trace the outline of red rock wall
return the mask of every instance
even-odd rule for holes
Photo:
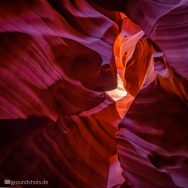
[[[75,187],[90,188],[117,187],[157,188],[188,187],[188,168],[187,164],[188,148],[188,133],[187,129],[188,121],[187,101],[188,97],[187,39],[188,35],[187,15],[188,5],[187,1],[168,1],[139,0],[127,1],[119,0],[115,1],[81,0],[70,1],[66,0],[32,1],[17,0],[7,1],[2,0],[0,4],[0,185],[4,186],[3,179],[20,180],[48,180],[46,187]]]

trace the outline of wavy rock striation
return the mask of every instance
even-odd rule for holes
[[[188,111],[187,107],[188,95],[188,76],[187,55],[188,45],[187,41],[188,33],[188,27],[187,16],[188,4],[186,0],[161,1],[147,0],[118,1],[78,0],[70,1],[66,0],[32,1],[19,0],[10,2],[0,1],[0,154],[0,185],[4,186],[3,179],[20,180],[48,180],[46,187],[72,187],[93,188],[114,187],[159,188],[188,187],[188,146]],[[27,187],[25,184],[19,187]]]

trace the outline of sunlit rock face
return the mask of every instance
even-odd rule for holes
[[[188,187],[188,127],[188,110],[187,106],[188,92],[188,68],[187,64],[188,36],[188,5],[187,1],[158,1],[150,0],[128,1],[120,0],[114,1],[82,0],[68,1],[70,0],[28,1],[21,0],[17,1],[0,1],[0,8],[0,155],[0,186],[5,186],[5,180],[25,181],[23,180],[48,181],[44,187],[55,187],[110,188],[114,187],[159,188]],[[29,187],[43,187],[34,184]],[[22,188],[30,185],[17,185]]]

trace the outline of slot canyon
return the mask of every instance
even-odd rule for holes
[[[188,188],[188,0],[9,0],[0,0],[0,187],[16,187],[79,188]]]

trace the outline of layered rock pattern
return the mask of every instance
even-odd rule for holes
[[[0,185],[4,186],[3,179],[20,180],[48,180],[46,187],[83,187],[100,188],[107,187],[168,188],[188,186],[188,146],[188,110],[187,106],[188,92],[187,72],[188,26],[187,17],[188,3],[184,0],[165,1],[141,0],[126,1],[120,0],[115,1],[81,0],[67,1],[69,0],[29,1],[20,0],[10,2],[0,1],[0,125]],[[19,185],[19,187],[27,187],[27,185]],[[37,187],[37,185],[30,185],[30,187]]]

